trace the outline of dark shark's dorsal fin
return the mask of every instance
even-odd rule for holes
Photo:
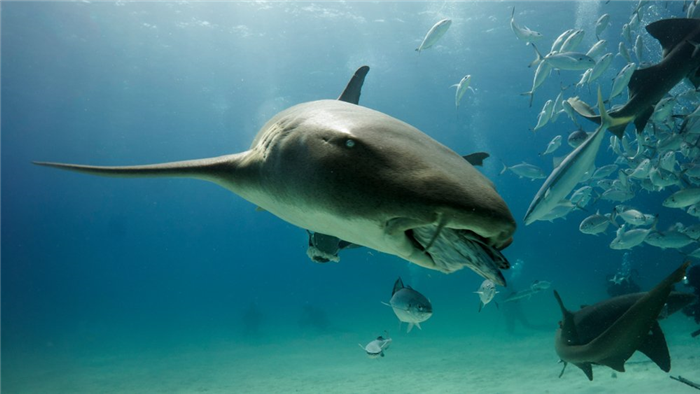
[[[404,288],[405,287],[403,283],[401,278],[399,277],[395,283],[393,288],[392,295],[392,296],[398,291]]]
[[[663,48],[663,54],[664,58],[675,46],[700,34],[700,20],[694,19],[674,18],[657,21],[645,26],[650,35],[657,39]]]
[[[560,328],[562,332],[562,337],[566,339],[569,345],[576,345],[580,344],[580,340],[574,319],[574,314],[567,309],[564,305],[562,300],[560,296],[556,290],[554,290],[554,295],[559,305],[562,312],[562,319]]]
[[[348,102],[348,103],[359,104],[360,94],[361,96],[361,91],[365,78],[370,68],[366,65],[359,68],[348,83],[345,89],[339,97],[338,100]]]
[[[488,153],[484,152],[476,152],[468,155],[464,155],[463,158],[473,166],[483,166],[483,161],[490,156]]]
[[[665,336],[658,323],[659,322],[655,322],[652,327],[645,342],[640,346],[638,350],[643,353],[653,361],[665,372],[670,372],[671,364],[667,343],[665,339]]]

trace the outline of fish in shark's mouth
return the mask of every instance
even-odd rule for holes
[[[444,228],[440,229],[438,225],[415,227],[410,230],[412,238],[417,241],[430,256],[438,268],[444,272],[453,272],[468,267],[483,277],[490,280],[499,285],[506,286],[506,281],[500,270],[510,268],[509,262],[501,252],[484,242],[478,235],[471,231],[462,229]]]

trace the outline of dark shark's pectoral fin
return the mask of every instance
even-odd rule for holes
[[[476,152],[471,154],[463,156],[463,158],[473,166],[483,166],[483,161],[490,156],[488,153],[484,152]]]
[[[654,107],[650,106],[636,117],[634,121],[635,128],[638,133],[642,133],[654,111]]]
[[[338,100],[347,102],[349,103],[358,104],[360,99],[361,91],[365,78],[369,70],[369,66],[361,66],[355,73],[351,79],[348,83],[345,89],[339,97]]]
[[[577,363],[573,365],[575,365],[583,371],[590,381],[594,380],[593,379],[593,376],[592,367],[591,363]]]
[[[663,49],[663,53],[664,57],[675,47],[686,40],[696,38],[700,33],[700,20],[694,19],[673,18],[656,21],[646,26],[646,30],[655,38],[659,41]]]
[[[639,348],[638,350],[644,354],[653,361],[665,372],[669,372],[671,367],[671,362],[667,344],[664,334],[657,321],[652,327],[646,340]]]

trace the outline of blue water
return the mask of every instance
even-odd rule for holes
[[[635,2],[371,3],[2,3],[2,383],[7,393],[42,392],[36,381],[52,379],[51,366],[32,369],[33,361],[127,354],[184,346],[200,347],[233,339],[261,344],[342,332],[362,363],[365,357],[355,344],[368,341],[388,329],[399,336],[395,315],[385,305],[397,276],[431,298],[436,314],[418,331],[400,337],[406,347],[413,336],[426,339],[489,334],[508,336],[500,311],[490,306],[478,316],[475,291],[483,279],[468,269],[449,275],[418,268],[396,257],[364,249],[343,251],[340,264],[315,264],[306,257],[307,233],[213,184],[189,179],[121,179],[92,177],[31,165],[32,160],[107,165],[143,164],[217,156],[246,150],[262,124],[280,110],[305,101],[338,97],[356,68],[370,65],[360,104],[406,121],[461,154],[487,150],[491,155],[483,168],[519,222],[513,244],[503,252],[511,261],[522,260],[525,267],[512,288],[527,287],[534,279],[549,280],[573,306],[606,299],[606,276],[619,270],[624,252],[609,249],[614,232],[596,237],[579,233],[578,223],[596,210],[611,212],[613,204],[602,201],[555,223],[541,222],[525,227],[521,219],[542,182],[498,174],[504,163],[511,165],[526,161],[551,171],[551,159],[538,156],[552,136],[576,130],[566,115],[535,133],[531,131],[544,102],[555,97],[561,85],[577,83],[580,72],[554,73],[536,93],[532,108],[520,93],[531,90],[533,71],[526,66],[534,57],[534,51],[516,38],[508,25],[514,3],[518,23],[545,34],[543,50],[566,28],[586,28],[585,48],[596,42],[592,29],[599,14],[610,13],[611,25],[601,38],[608,38],[608,50],[615,53],[621,26],[628,21]],[[648,289],[682,261],[682,254],[645,245],[631,250],[630,257],[641,287]],[[696,224],[697,218],[660,206],[670,191],[639,194],[627,204],[660,216],[659,229],[677,223]],[[550,325],[552,338],[560,314],[548,290],[527,306],[535,321]],[[454,22],[437,46],[416,54],[421,38],[435,22],[448,16]],[[681,1],[651,3],[642,24],[683,14]],[[455,109],[453,84],[471,73],[473,89]],[[600,81],[605,91],[624,62],[618,56]],[[661,59],[658,42],[644,35],[650,63]],[[615,160],[605,143],[596,163],[603,166]],[[55,386],[55,392],[92,392],[85,386]],[[322,316],[309,325],[299,321],[312,308]],[[262,318],[258,326],[244,316],[251,308]],[[590,103],[594,96],[585,89],[577,93]],[[594,131],[594,124],[580,120],[586,131]],[[558,366],[545,373],[556,379]],[[572,371],[578,381],[586,378],[578,371]]]

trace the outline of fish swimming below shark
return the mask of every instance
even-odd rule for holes
[[[350,244],[363,246],[397,256],[424,267],[448,273],[471,264],[472,260],[466,259],[460,267],[440,261],[443,255],[430,253],[436,239],[450,232],[469,235],[459,238],[465,245],[455,245],[467,254],[484,245],[479,258],[494,256],[510,244],[516,226],[510,210],[491,182],[467,160],[414,127],[387,115],[358,105],[362,86],[370,67],[364,66],[357,70],[338,100],[319,100],[296,105],[275,115],[260,130],[248,151],[211,158],[140,166],[108,167],[42,162],[34,164],[95,175],[121,177],[186,177],[214,182],[280,218],[303,229],[334,237]],[[481,274],[485,268],[497,271],[508,267],[507,261],[473,268]],[[433,229],[428,239],[416,239],[414,229]],[[484,153],[468,156],[477,161],[483,160]],[[491,277],[503,276],[498,272],[489,272]]]
[[[663,332],[657,321],[661,314],[669,315],[695,300],[695,296],[691,294],[671,292],[673,285],[683,280],[690,262],[685,262],[648,292],[624,295],[606,300],[590,306],[585,306],[577,312],[572,312],[567,309],[557,291],[553,291],[563,316],[555,335],[555,349],[565,367],[570,362],[581,369],[589,380],[593,380],[592,364],[605,365],[619,372],[625,372],[624,363],[637,351],[644,353],[664,371],[668,372],[671,366],[669,352]]]

